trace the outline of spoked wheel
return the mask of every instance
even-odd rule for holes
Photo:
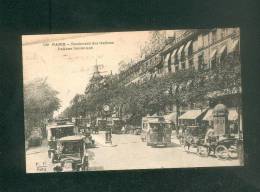
[[[216,157],[220,159],[228,159],[229,157],[229,151],[227,147],[223,145],[220,145],[216,147],[215,152]]]

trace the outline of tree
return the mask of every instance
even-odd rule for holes
[[[143,58],[144,56],[152,54],[156,52],[157,51],[161,50],[165,44],[167,38],[166,37],[166,32],[164,31],[152,31],[151,33],[150,31],[150,36],[148,41],[143,44],[145,45],[141,46],[140,47],[140,57]]]
[[[46,79],[36,79],[24,86],[24,100],[25,122],[25,133],[26,137],[28,137],[33,127],[44,127],[45,120],[49,118],[52,118],[53,112],[59,109],[60,105],[60,101],[57,96],[58,92],[50,87],[46,82]]]

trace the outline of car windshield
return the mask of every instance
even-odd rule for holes
[[[66,154],[77,153],[81,153],[83,149],[82,144],[81,142],[63,142],[62,145],[62,153]]]
[[[53,129],[51,130],[52,134],[52,136],[53,136],[57,139],[63,137],[73,135],[74,129],[73,125],[72,127],[59,128]]]
[[[150,123],[150,127],[153,129],[159,129],[164,128],[164,124],[158,123]]]

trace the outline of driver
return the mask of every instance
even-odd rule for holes
[[[213,130],[212,126],[210,126],[205,136],[204,143],[204,144],[209,145],[213,142],[215,142],[216,139],[214,129]]]

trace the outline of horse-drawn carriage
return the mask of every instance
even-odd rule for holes
[[[241,143],[240,139],[233,134],[232,136],[228,120],[228,111],[226,107],[222,104],[217,104],[212,112],[213,119],[212,126],[208,125],[204,126],[203,122],[199,119],[192,124],[194,125],[187,125],[187,121],[181,124],[181,130],[178,136],[180,142],[184,147],[186,152],[190,152],[192,148],[198,155],[202,156],[206,156],[213,155],[221,159],[225,159],[238,158],[238,148]]]
[[[236,158],[238,157],[237,146],[237,145],[239,141],[237,138],[232,137],[228,135],[220,137],[218,136],[211,136],[207,137],[207,133],[206,135],[198,126],[188,126],[186,129],[182,139],[182,144],[186,152],[191,152],[191,149],[195,149],[196,153],[200,156],[206,156],[213,155],[220,159],[225,159]]]

